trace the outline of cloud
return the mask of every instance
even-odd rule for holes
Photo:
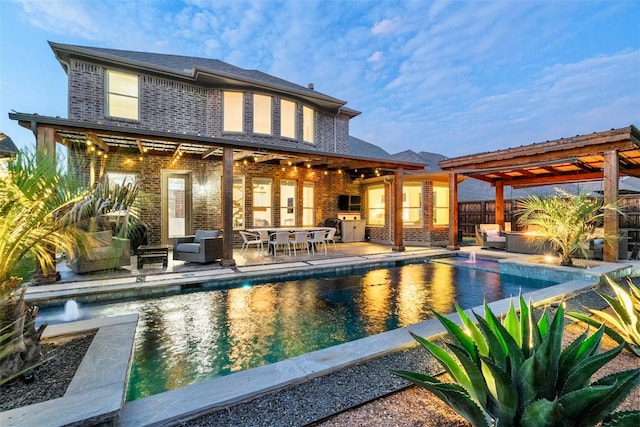
[[[386,19],[375,23],[375,24],[371,29],[371,33],[375,35],[392,33],[401,27],[402,23],[402,17],[396,17],[391,19]]]
[[[378,62],[382,60],[383,54],[381,51],[376,51],[366,60],[369,62]]]

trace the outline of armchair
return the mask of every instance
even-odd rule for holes
[[[80,274],[85,273],[112,269],[131,264],[131,258],[130,241],[127,239],[115,237],[110,230],[87,233],[91,241],[95,242],[95,247],[90,248],[86,254],[81,254],[76,251],[67,259],[67,266],[73,271]]]
[[[197,230],[195,235],[174,238],[173,245],[173,260],[182,260],[187,262],[206,263],[213,262],[222,258],[222,251],[223,241],[220,231],[216,230],[212,231],[201,230]]]
[[[480,224],[476,226],[476,239],[477,243],[483,247],[488,247],[493,248],[504,249],[506,245],[506,236],[500,230],[500,226],[497,224]]]

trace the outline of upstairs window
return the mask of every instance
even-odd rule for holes
[[[270,135],[272,132],[272,97],[258,94],[253,94],[253,133],[267,134]]]
[[[296,105],[294,102],[282,99],[280,103],[280,135],[283,137],[294,139],[296,138],[295,120],[296,114]]]
[[[305,142],[314,143],[315,141],[314,137],[315,133],[315,111],[311,108],[303,106],[303,139]]]
[[[139,120],[139,88],[138,75],[111,70],[106,70],[105,78],[106,100],[106,116],[134,120]]]
[[[229,92],[225,91],[223,94],[223,132],[243,132],[243,92]]]

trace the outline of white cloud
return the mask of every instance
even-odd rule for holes
[[[402,18],[397,17],[390,19],[386,19],[375,23],[375,24],[371,29],[371,33],[375,35],[392,33],[401,27],[402,23]]]
[[[367,59],[368,62],[378,62],[382,60],[383,54],[381,51],[376,51],[368,58]]]

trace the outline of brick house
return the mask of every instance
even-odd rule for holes
[[[155,202],[139,214],[148,227],[149,244],[168,243],[172,237],[191,234],[197,229],[224,229],[225,261],[232,265],[232,245],[239,242],[238,230],[263,226],[315,226],[330,218],[365,219],[372,241],[389,243],[397,250],[402,250],[405,243],[427,245],[447,243],[449,214],[448,177],[441,172],[430,174],[423,163],[350,153],[349,121],[361,113],[346,106],[346,102],[314,90],[313,85],[304,87],[255,70],[247,70],[213,59],[49,43],[68,77],[68,119],[48,117],[35,114],[10,113],[10,117],[35,132],[38,146],[54,154],[57,143],[68,148],[68,160],[82,167],[81,172],[88,185],[106,174],[114,180],[142,179],[141,189]]]

